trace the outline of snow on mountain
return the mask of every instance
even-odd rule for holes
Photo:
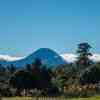
[[[66,53],[65,54],[61,54],[61,56],[65,61],[69,62],[73,62],[77,60],[77,55],[76,54]],[[100,62],[100,54],[94,54],[89,58],[95,62]]]

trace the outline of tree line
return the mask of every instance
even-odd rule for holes
[[[95,87],[96,92],[98,90],[99,92],[100,74],[100,62],[93,62],[90,58],[91,55],[92,57],[92,54],[90,50],[92,47],[86,42],[78,44],[78,48],[77,48],[76,52],[78,56],[76,61],[75,62],[57,66],[53,68],[47,67],[50,65],[44,65],[41,60],[42,59],[37,58],[34,60],[32,64],[28,64],[21,69],[17,69],[16,66],[12,65],[8,66],[5,67],[5,66],[0,65],[0,95],[9,96],[21,96],[24,92],[24,95],[32,95],[30,96],[38,95],[53,96],[64,95],[68,95],[70,94],[76,95],[75,92],[73,94],[72,91],[69,93],[68,93],[72,86],[78,91],[77,95],[79,96],[80,94],[85,95],[86,91],[84,93],[80,93],[79,90],[81,90],[83,89],[84,90],[84,87],[87,86],[87,91],[90,87],[93,88]],[[78,87],[79,91],[75,87],[75,86]],[[67,87],[67,91],[66,89]]]

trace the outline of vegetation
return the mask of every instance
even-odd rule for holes
[[[8,98],[2,98],[2,100],[36,100],[36,97],[10,97]],[[57,97],[53,98],[49,97],[40,97],[37,99],[42,100],[69,100],[69,99],[69,98],[65,98],[59,97],[55,98]],[[83,98],[74,98],[70,99],[71,100],[100,100],[100,96],[93,96],[95,97]]]
[[[29,96],[33,97],[36,96],[36,97],[40,96],[59,97],[57,96],[66,97],[70,97],[68,98],[75,97],[89,97],[95,95],[99,95],[100,93],[100,64],[99,62],[97,63],[92,62],[89,58],[92,54],[90,51],[91,47],[88,43],[81,43],[79,44],[76,52],[78,55],[77,61],[73,63],[64,65],[61,65],[54,67],[55,69],[48,67],[49,65],[43,65],[41,59],[37,58],[33,62],[32,64],[28,64],[21,69],[16,68],[16,66],[12,65],[8,66],[4,66],[0,65],[0,95],[4,97],[19,96]],[[74,100],[73,98],[72,100]],[[95,100],[94,98],[93,100]]]
[[[78,48],[76,52],[77,52],[78,56],[76,63],[80,70],[80,68],[83,68],[81,69],[86,68],[90,66],[92,62],[89,58],[89,56],[92,56],[92,52],[91,54],[90,50],[92,47],[87,43],[80,43],[79,45],[78,43]]]

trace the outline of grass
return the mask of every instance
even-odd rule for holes
[[[32,100],[32,99],[31,97],[4,97],[0,100]],[[34,100],[35,100],[37,99],[33,99]]]
[[[9,97],[7,98],[5,97],[0,100],[100,100],[100,96],[93,96],[95,97],[83,98],[71,98],[73,99],[69,98],[59,98],[61,97],[57,98],[52,98],[46,97],[48,98],[43,97],[45,98],[41,97],[37,98],[33,97],[34,98],[30,97]]]

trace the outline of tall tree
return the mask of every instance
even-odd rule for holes
[[[100,81],[100,66],[96,65],[95,66],[93,65],[92,67],[87,70],[85,70],[85,72],[81,75],[80,79],[80,83],[83,84],[92,84],[99,83]]]
[[[92,52],[91,54],[90,50],[92,47],[86,42],[78,44],[78,47],[77,52],[78,56],[77,65],[81,66],[81,65],[85,67],[89,67],[87,66],[91,65],[91,59],[90,61],[89,56],[92,56]]]

